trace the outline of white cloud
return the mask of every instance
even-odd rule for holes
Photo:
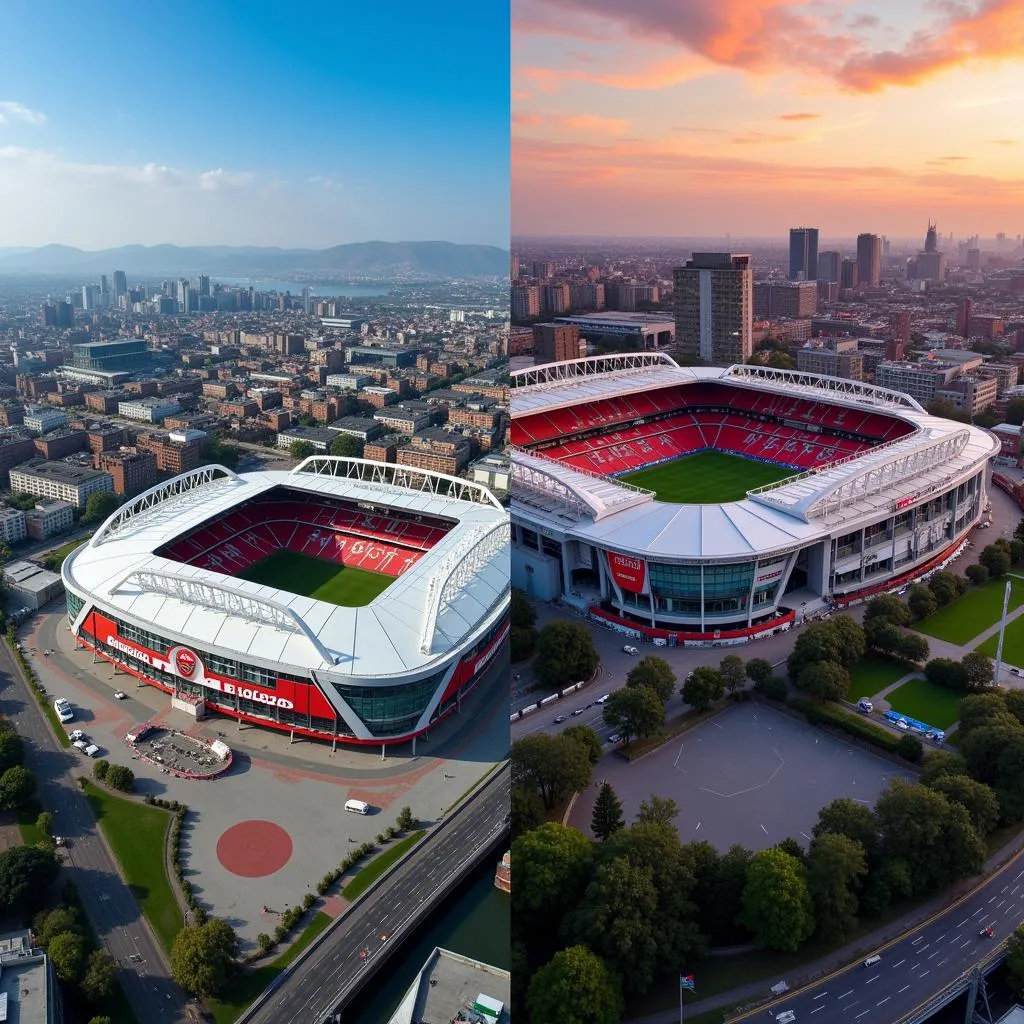
[[[201,173],[198,177],[198,184],[201,189],[211,191],[223,188],[242,187],[252,184],[256,179],[255,175],[249,172],[231,172],[220,168]]]
[[[29,124],[38,125],[46,123],[47,119],[46,115],[15,101],[0,101],[0,124],[7,123],[12,120],[17,120]]]

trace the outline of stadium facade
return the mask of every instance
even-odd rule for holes
[[[988,466],[1000,445],[988,431],[929,415],[914,399],[897,392],[848,380],[749,365],[724,368],[682,368],[664,353],[593,357],[531,368],[512,374],[512,496],[513,585],[542,600],[561,599],[616,628],[665,643],[731,643],[784,629],[812,610],[847,604],[903,586],[955,558],[987,506]],[[792,474],[722,504],[679,504],[656,500],[656,494],[619,478],[708,449],[792,468]]]
[[[354,744],[394,744],[422,735],[459,707],[502,651],[508,634],[509,526],[507,513],[485,487],[439,473],[355,459],[311,456],[290,472],[259,472],[240,476],[220,466],[202,467],[148,490],[112,515],[88,543],[69,555],[62,568],[71,628],[78,642],[122,670],[178,699],[178,706],[193,706],[298,735]],[[349,608],[239,577],[282,550],[388,575],[394,580],[367,604]]]

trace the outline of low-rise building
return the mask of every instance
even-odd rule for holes
[[[448,434],[439,430],[431,430],[427,434],[416,436],[410,439],[409,443],[399,448],[396,453],[396,462],[400,465],[407,465],[452,475],[457,475],[468,465],[472,453],[470,443],[459,434]]]
[[[392,436],[381,438],[373,442],[367,443],[364,447],[363,457],[368,460],[381,462],[396,463],[397,451],[407,442],[407,438]]]
[[[132,496],[156,484],[159,477],[156,457],[153,452],[128,448],[115,451],[100,453],[97,457],[97,468],[109,473],[113,480],[113,491],[120,496]]]
[[[12,508],[0,508],[0,539],[9,546],[25,538],[26,534],[26,517],[23,510]]]
[[[365,442],[373,441],[381,436],[383,429],[381,423],[374,418],[351,416],[346,416],[327,425],[329,430],[357,437]]]
[[[34,610],[41,608],[55,598],[61,596],[64,590],[60,575],[28,561],[19,560],[7,563],[3,566],[2,573],[3,580],[13,599],[22,605]],[[7,966],[0,959],[0,986]]]
[[[131,419],[151,423],[161,423],[165,417],[175,414],[182,410],[181,404],[174,398],[155,396],[120,401],[118,405],[118,415]]]
[[[63,459],[77,452],[85,451],[88,446],[86,433],[82,430],[61,429],[34,440],[35,451],[43,458],[53,461]]]
[[[74,522],[74,508],[69,502],[60,500],[36,502],[35,508],[25,514],[27,535],[36,540],[43,540],[63,532],[71,528]]]
[[[375,413],[373,418],[380,423],[393,428],[403,433],[414,434],[423,429],[430,426],[433,421],[433,411],[430,406],[423,402],[409,402],[390,406]]]
[[[109,473],[62,462],[51,462],[36,457],[10,470],[11,491],[67,501],[79,510],[84,509],[88,496],[94,493],[113,490],[113,480]]]
[[[336,432],[327,428],[317,428],[297,426],[277,434],[277,448],[288,452],[295,442],[304,442],[310,444],[317,452],[327,452],[332,441],[338,436]]]
[[[66,426],[68,422],[67,415],[62,409],[39,406],[28,406],[25,410],[23,420],[24,428],[39,434],[44,434],[62,427]]]
[[[6,1020],[23,1024],[58,1024],[63,1018],[59,986],[49,957],[41,950],[32,946],[30,932],[26,930],[0,935],[0,1002],[4,1003]]]
[[[202,450],[209,436],[201,430],[168,431],[153,431],[142,434],[137,438],[136,446],[139,450],[151,452],[155,457],[159,472],[174,475],[187,472],[198,467],[202,459]]]
[[[510,461],[507,455],[499,453],[491,453],[472,463],[470,467],[470,474],[473,481],[483,484],[493,491],[508,492],[510,484]]]

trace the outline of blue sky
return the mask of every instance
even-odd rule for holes
[[[402,0],[379,5],[341,0],[283,5],[259,1],[155,4],[142,0],[6,0],[0,47],[0,148],[0,247],[60,242],[92,249],[127,243],[232,244],[322,247],[349,241],[431,239],[509,245],[509,5],[491,0],[449,0],[431,5]]]

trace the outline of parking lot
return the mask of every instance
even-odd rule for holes
[[[849,797],[871,806],[891,779],[911,777],[895,765],[762,704],[738,704],[669,742],[653,754],[631,764],[614,755],[606,756],[595,771],[596,781],[576,803],[570,822],[588,834],[598,784],[607,778],[621,800],[627,822],[634,820],[642,801],[654,794],[674,798],[680,810],[676,822],[682,841],[706,840],[722,851],[737,843],[753,850],[769,847],[790,836],[807,846],[819,809],[838,797]]]

